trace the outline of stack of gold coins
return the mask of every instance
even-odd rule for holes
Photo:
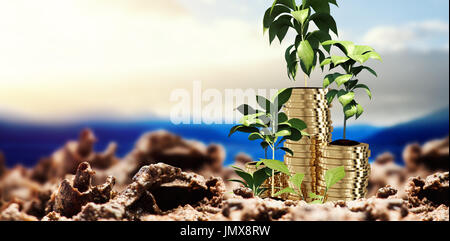
[[[274,186],[275,190],[274,191],[275,193],[283,189],[288,186],[288,178],[286,174],[280,173],[275,175],[273,179],[274,181]],[[272,179],[271,177],[267,178],[261,186],[262,188],[266,188],[267,190],[263,192],[260,196],[262,198],[266,198],[271,196],[272,192],[271,193],[272,185]],[[245,171],[252,174],[256,171],[264,167],[265,166],[261,164],[257,169],[256,164],[258,162],[250,162],[245,165]],[[285,200],[288,199],[289,194],[282,194],[273,198],[280,198]]]
[[[326,201],[345,200],[355,200],[360,198],[364,198],[367,192],[368,179],[370,174],[370,166],[369,162],[370,152],[368,144],[361,143],[357,145],[348,146],[342,145],[335,145],[331,144],[322,147],[321,155],[318,159],[317,165],[317,193],[321,195],[325,195],[326,186],[325,175],[327,170],[341,166],[344,166],[345,170],[345,177],[337,183],[332,186],[327,190],[326,197]]]
[[[294,142],[289,140],[285,142],[284,146],[290,149],[294,152],[293,156],[286,153],[284,160],[289,169],[292,174],[299,173],[305,174],[302,186],[303,197],[307,200],[310,192],[316,193],[316,163],[320,155],[320,147],[331,141],[332,123],[329,110],[330,106],[325,98],[327,90],[320,88],[294,88],[290,100],[285,104],[284,111],[287,115],[289,119],[296,118],[303,120],[307,126],[305,130],[311,137],[303,137],[300,141]],[[291,195],[291,198],[297,199],[296,195]]]

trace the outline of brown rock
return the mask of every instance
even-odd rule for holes
[[[181,172],[180,168],[173,167],[162,163],[142,167],[133,179],[133,182],[121,193],[107,203],[101,205],[87,204],[82,210],[73,220],[99,220],[104,219],[125,220],[134,220],[139,219],[143,216],[155,214],[165,214],[184,205],[190,205],[195,208],[201,208],[207,206],[216,207],[221,206],[224,189],[222,181],[217,178],[211,178],[207,180],[203,177],[193,173]]]
[[[397,194],[397,190],[388,185],[388,186],[381,188],[377,191],[376,197],[385,199],[391,196],[393,196]]]
[[[114,192],[112,191],[115,181],[113,177],[110,177],[105,184],[96,186],[95,187],[91,186],[91,178],[94,173],[87,162],[83,162],[79,166],[76,174],[72,182],[65,178],[60,185],[58,191],[54,193],[48,203],[46,210],[47,213],[53,211],[59,213],[64,216],[69,218],[81,211],[81,207],[90,202],[99,203],[105,203],[114,196]]]

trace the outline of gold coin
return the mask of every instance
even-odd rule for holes
[[[321,87],[292,87],[292,94],[301,93],[308,92],[306,93],[318,92],[322,92],[327,93],[328,91],[328,89]]]
[[[310,152],[298,152],[294,153],[294,156],[289,155],[291,154],[285,155],[285,160],[295,160],[299,158],[317,158],[317,154],[316,152],[312,152],[308,151]]]
[[[322,157],[330,158],[335,159],[359,159],[359,160],[363,159],[367,159],[371,156],[371,152],[370,151],[360,152],[349,152],[335,151],[331,151],[323,150],[323,148],[321,148]]]
[[[325,99],[323,100],[318,100],[307,102],[292,102],[288,101],[284,106],[283,111],[285,111],[288,109],[318,109],[327,110],[331,108],[332,108],[333,105],[332,104],[328,104],[326,100]]]
[[[343,166],[345,171],[348,172],[366,172],[370,169],[370,165],[354,165],[348,166],[340,165],[328,165],[316,162],[316,167],[319,169],[326,170],[333,169],[338,167]]]
[[[326,145],[328,146],[324,147],[324,150],[329,150],[346,151],[358,151],[365,150],[369,149],[369,145],[365,143],[360,143],[360,144],[352,146],[348,146],[332,145]]]
[[[362,169],[368,169],[370,168],[370,164],[367,162],[361,162],[349,164],[350,163],[340,164],[336,164],[324,163],[321,159],[320,161],[320,157],[319,157],[316,162],[318,166],[319,166],[326,169],[336,168],[337,167],[344,166],[344,168],[349,168],[349,169],[353,168],[358,169],[364,168]]]
[[[332,188],[338,189],[355,188],[367,188],[368,181],[364,181],[366,182],[358,183],[337,183],[332,186]],[[326,183],[324,181],[318,180],[317,179],[316,185],[324,188],[326,187]]]
[[[336,185],[346,185],[353,184],[357,183],[362,184],[368,183],[369,178],[361,178],[357,179],[342,179],[335,184]],[[319,175],[316,176],[316,180],[318,183],[322,183],[325,184],[326,182],[325,178]]]
[[[369,174],[364,174],[351,172],[347,172],[345,175],[345,177],[338,182],[345,183],[359,181],[364,181],[369,178]],[[325,176],[325,172],[321,171],[316,168],[317,172],[317,176],[318,180],[326,181],[324,180],[326,180],[324,176]]]
[[[287,166],[305,167],[315,167],[315,160],[314,158],[312,159],[307,159],[304,161],[303,162],[297,161],[286,160],[284,161]]]
[[[316,176],[316,171],[315,167],[306,167],[292,166],[288,166],[289,171],[295,173],[301,173],[305,174],[310,173],[310,175]]]
[[[329,165],[358,165],[369,164],[369,163],[368,159],[338,159],[323,157],[321,152],[319,150],[319,152],[321,155],[322,156],[318,158],[318,163]]]
[[[327,196],[332,197],[363,197],[365,196],[367,192],[363,191],[359,192],[331,192],[330,189],[327,193]],[[324,191],[318,190],[316,191],[319,193],[324,193]]]
[[[333,186],[329,188],[329,191],[336,192],[334,193],[343,192],[356,192],[367,191],[367,187],[363,186],[359,187],[347,187],[349,188],[340,187],[338,188],[333,185]],[[325,190],[326,188],[327,187],[322,185],[316,184],[318,190]]]
[[[294,152],[317,152],[318,150],[317,146],[312,144],[305,144],[293,145],[289,143],[285,143],[284,145],[287,149],[288,148]]]
[[[285,110],[285,114],[286,114],[289,116],[293,116],[312,117],[319,117],[324,119],[329,117],[330,115],[330,113],[323,110],[317,109],[319,110],[305,109],[300,109],[296,110],[292,109],[288,109],[290,110]]]
[[[352,167],[344,166],[345,172],[346,170],[346,175],[349,174],[368,174],[370,171],[370,165],[368,166],[364,167]],[[323,171],[325,172],[331,169],[335,168],[336,167],[324,166],[317,164],[316,166],[319,171]]]

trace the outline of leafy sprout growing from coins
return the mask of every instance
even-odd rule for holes
[[[337,87],[343,87],[340,89],[330,89],[326,96],[328,102],[330,103],[337,97],[343,108],[344,116],[344,128],[343,139],[346,139],[346,132],[347,120],[354,116],[356,120],[363,114],[364,110],[362,106],[355,100],[355,90],[360,89],[364,89],[371,100],[372,96],[372,93],[367,85],[359,83],[360,82],[356,77],[364,70],[366,70],[377,77],[377,73],[369,67],[363,64],[370,59],[382,60],[379,54],[370,46],[356,45],[352,42],[348,41],[343,41],[329,40],[322,43],[325,46],[337,46],[346,56],[339,56],[333,55],[324,59],[321,63],[321,67],[329,65],[330,70],[340,66],[345,72],[344,74],[336,72],[336,73],[326,75],[323,81],[323,87],[325,88],[329,87],[332,83],[336,83]]]
[[[296,79],[299,64],[304,73],[305,85],[307,87],[307,79],[317,64],[317,60],[321,62],[325,59],[325,55],[322,49],[329,53],[330,51],[330,46],[320,44],[325,41],[331,40],[330,31],[338,35],[338,32],[335,20],[330,14],[330,4],[337,5],[336,0],[302,0],[298,6],[296,0],[274,0],[272,6],[267,9],[264,15],[263,24],[264,33],[268,31],[270,45],[276,37],[281,43],[291,28],[296,32],[295,42],[287,48],[285,52],[285,57],[287,65],[287,73],[289,78]],[[318,29],[310,32],[312,22],[316,25]]]
[[[229,179],[229,181],[241,183],[244,187],[251,189],[254,195],[257,196],[261,196],[268,188],[262,186],[262,185],[267,178],[269,178],[272,174],[272,170],[269,168],[265,167],[258,170],[252,173],[247,172],[240,168],[236,166],[232,166],[232,167],[238,176],[239,175],[243,180],[233,179]]]
[[[240,132],[249,133],[248,139],[251,141],[260,141],[260,145],[263,149],[265,153],[265,159],[261,160],[275,160],[275,153],[277,150],[281,150],[293,155],[293,151],[288,148],[280,146],[285,140],[299,141],[304,136],[309,136],[306,132],[302,131],[307,128],[305,122],[296,118],[288,119],[287,115],[282,110],[283,105],[290,99],[292,92],[292,88],[285,89],[282,89],[269,100],[262,96],[256,95],[256,103],[263,109],[255,109],[247,104],[242,104],[236,109],[244,115],[240,121],[240,124],[231,128],[229,136],[236,132]],[[275,169],[272,168],[272,194],[274,191],[274,179]],[[272,154],[272,159],[267,159],[267,151],[270,147]]]

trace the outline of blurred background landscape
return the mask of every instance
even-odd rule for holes
[[[226,151],[225,165],[231,164],[238,153],[244,152],[256,159],[264,156],[258,143],[250,143],[245,135],[227,136],[231,125],[173,125],[168,118],[173,103],[169,101],[171,91],[179,88],[191,90],[193,81],[202,80],[203,89],[212,88],[222,91],[227,88],[236,89],[258,88],[263,89],[303,86],[303,81],[293,82],[287,78],[284,59],[285,44],[275,43],[269,46],[267,36],[262,35],[262,15],[270,3],[263,0],[166,0],[62,1],[50,0],[32,1],[20,0],[12,1],[0,0],[0,139],[0,149],[9,167],[19,164],[33,166],[40,158],[49,156],[69,140],[76,140],[82,128],[91,127],[98,140],[95,150],[104,150],[110,141],[118,143],[117,156],[123,157],[132,150],[136,141],[143,133],[164,129],[188,139],[194,139],[208,144],[213,143],[222,144]],[[373,158],[386,151],[393,153],[397,163],[402,163],[402,152],[405,145],[416,142],[422,144],[429,140],[448,136],[449,120],[449,47],[448,0],[430,0],[423,7],[423,2],[414,0],[380,1],[345,0],[339,2],[339,8],[331,8],[341,33],[337,38],[373,46],[383,57],[383,63],[369,63],[379,74],[378,78],[368,75],[360,76],[372,89],[374,97],[371,102],[364,96],[360,96],[366,112],[358,121],[349,121],[348,138],[370,143]],[[342,114],[336,105],[332,113],[334,129],[333,140],[342,136]],[[324,74],[317,70],[309,83],[313,86],[320,86]],[[241,103],[230,103],[235,107]]]

